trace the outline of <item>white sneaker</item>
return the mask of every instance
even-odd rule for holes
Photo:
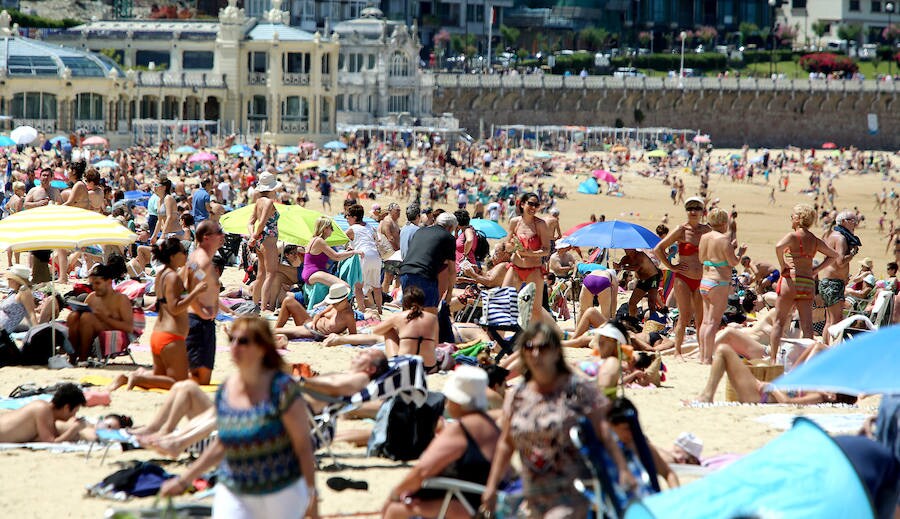
[[[50,357],[48,361],[48,369],[59,369],[72,368],[74,367],[69,361],[67,356],[61,354],[59,355],[55,355]]]

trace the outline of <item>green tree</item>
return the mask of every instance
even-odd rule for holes
[[[578,32],[578,40],[580,44],[587,48],[587,50],[597,51],[603,48],[609,39],[609,33],[605,29],[597,27],[587,27]]]
[[[747,41],[750,36],[758,35],[759,31],[759,28],[756,24],[747,22],[742,22],[739,26],[739,32],[741,36],[741,42],[743,43]]]
[[[477,52],[477,43],[476,38],[474,34],[470,34],[466,35],[452,35],[450,42],[452,50],[458,54],[473,55]],[[474,47],[476,51],[471,51]]]
[[[821,46],[821,39],[826,33],[830,32],[830,25],[828,22],[821,20],[817,20],[810,27],[817,38],[816,45],[817,47]]]
[[[507,46],[512,47],[517,46],[517,43],[521,34],[520,30],[516,28],[504,25],[500,25],[499,29],[503,40]]]
[[[839,39],[848,41],[849,42],[858,42],[862,31],[862,26],[859,24],[845,24],[838,27],[837,33]]]

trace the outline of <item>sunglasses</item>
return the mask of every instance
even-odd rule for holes
[[[702,212],[704,208],[700,207],[690,207],[685,209],[688,212]]]
[[[251,341],[250,341],[249,337],[243,336],[229,336],[230,343],[239,345],[244,346],[249,345]]]
[[[536,208],[540,206],[540,202],[528,201],[527,200],[526,205]]]
[[[537,350],[542,352],[548,350],[552,348],[551,344],[547,342],[542,342],[528,341],[523,344],[523,349],[530,351],[533,350]]]

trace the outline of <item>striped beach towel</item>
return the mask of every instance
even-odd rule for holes
[[[518,325],[518,294],[515,288],[509,287],[502,287],[483,291],[482,296],[483,311],[481,324],[488,326],[514,326]]]
[[[662,299],[661,304],[665,304],[668,298],[671,293],[674,286],[674,275],[673,271],[669,270],[661,269],[662,279],[660,285],[662,289]]]

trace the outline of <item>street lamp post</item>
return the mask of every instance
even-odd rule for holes
[[[887,2],[885,5],[885,9],[888,14],[888,26],[889,42],[890,50],[888,59],[889,69],[889,76],[892,76],[892,67],[894,56],[894,34],[892,28],[892,15],[894,11],[895,7],[895,2]]]
[[[771,10],[771,28],[770,32],[771,38],[770,61],[770,78],[772,78],[774,74],[774,57],[776,37],[775,35],[776,15],[776,8],[777,0],[768,0],[768,4]]]
[[[683,30],[680,34],[681,42],[681,56],[680,61],[679,84],[679,88],[683,88],[684,68],[684,59],[685,41],[687,34]]]

